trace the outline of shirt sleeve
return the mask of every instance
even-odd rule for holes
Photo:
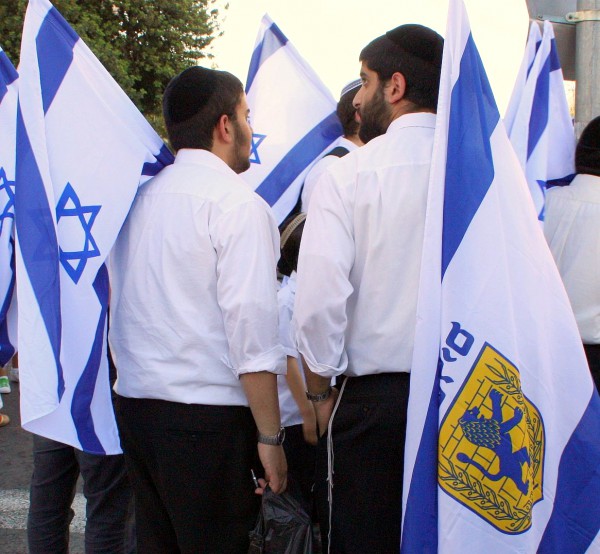
[[[276,262],[279,251],[279,236],[275,222],[266,205],[257,198],[233,208],[220,215],[213,231],[213,241],[217,254],[217,300],[222,312],[225,331],[229,347],[228,364],[237,376],[246,373],[265,371],[285,375],[286,369],[284,351],[279,343],[276,268]]]
[[[353,291],[349,278],[355,255],[352,224],[348,202],[343,199],[330,171],[326,171],[321,177],[312,199],[301,243],[298,270],[298,279],[293,324],[297,348],[313,372],[324,377],[333,377],[344,372],[349,364],[345,348],[345,334],[348,322],[346,312],[347,301]]]

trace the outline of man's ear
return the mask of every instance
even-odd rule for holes
[[[406,81],[404,76],[399,72],[395,72],[391,77],[389,82],[388,93],[388,101],[392,104],[399,102],[404,96],[406,88]]]
[[[234,138],[232,133],[232,129],[231,120],[227,114],[223,114],[219,119],[215,127],[214,133],[221,143],[222,142],[228,144],[232,142]]]

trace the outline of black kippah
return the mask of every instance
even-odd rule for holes
[[[443,49],[443,40],[441,36],[430,28],[416,24],[406,24],[389,31],[386,33],[386,37],[397,45],[404,51],[411,56],[431,65],[436,68],[441,68]]]
[[[208,103],[214,92],[217,79],[216,71],[198,66],[194,66],[185,70],[171,80],[165,90],[163,105],[164,118],[168,123],[177,124],[187,120],[195,115]]]

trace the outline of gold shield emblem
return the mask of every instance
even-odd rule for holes
[[[531,527],[532,508],[543,496],[542,484],[545,440],[543,422],[538,410],[522,392],[519,371],[510,361],[488,344],[485,344],[460,391],[442,422],[439,438],[439,453],[438,482],[445,492],[499,530],[509,534],[523,533]]]

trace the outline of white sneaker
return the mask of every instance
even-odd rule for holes
[[[19,382],[19,368],[17,367],[12,367],[12,365],[9,369],[8,374],[9,380],[13,382]]]
[[[0,393],[2,393],[7,394],[11,392],[11,389],[8,377],[6,376],[0,376]]]

